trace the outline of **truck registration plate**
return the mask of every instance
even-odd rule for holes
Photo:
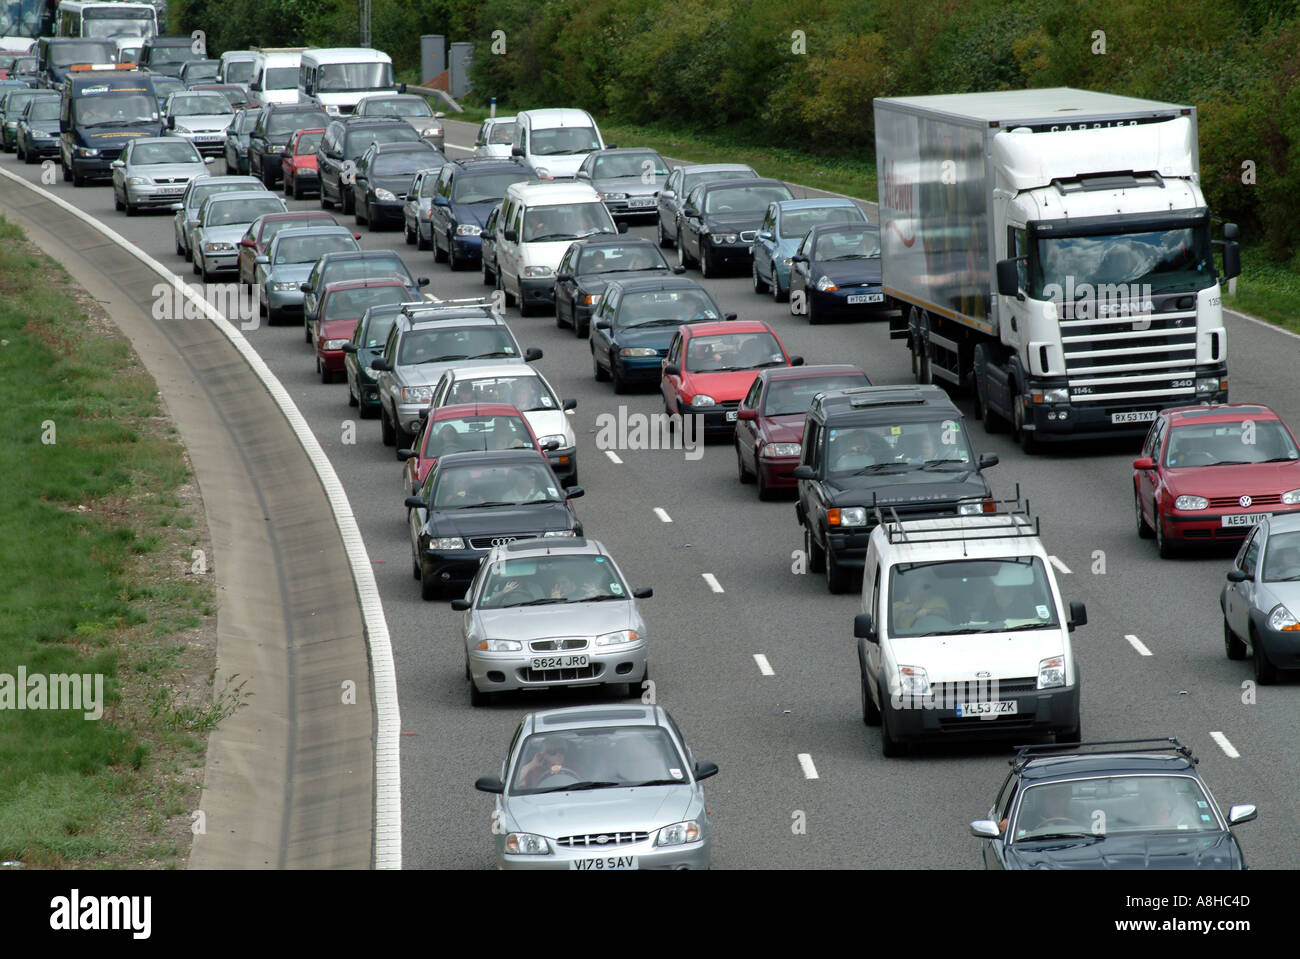
[[[1141,410],[1139,411],[1131,411],[1112,413],[1111,418],[1111,424],[1150,422],[1154,420],[1157,411],[1153,410]]]

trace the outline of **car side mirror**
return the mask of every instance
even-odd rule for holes
[[[585,489],[580,486],[566,488],[565,495],[565,499],[573,499],[583,497],[585,494]]]
[[[445,207],[450,207],[451,204],[448,198],[441,196],[435,196],[432,203],[436,206]]]
[[[470,609],[471,605],[470,601],[463,598],[452,599],[450,603],[452,610],[457,611],[466,611]]]
[[[484,776],[478,778],[475,783],[475,788],[480,791],[495,794],[500,794],[504,793],[504,785],[498,777],[492,776]]]
[[[741,409],[737,411],[737,419],[741,421],[757,421],[758,417],[758,411],[754,409]]]
[[[677,275],[681,275],[686,273],[686,268],[679,264],[671,266],[671,272]]]
[[[445,119],[447,113],[439,111],[434,113],[434,119]]]
[[[854,616],[854,634],[855,638],[872,640],[874,641],[876,636],[871,614],[867,613],[860,613]]]
[[[1234,805],[1230,808],[1228,819],[1230,825],[1235,825],[1257,820],[1257,809],[1255,805],[1251,804],[1240,804]]]
[[[503,237],[505,241],[513,243],[518,241],[518,232],[512,229],[507,229],[503,231]]]
[[[1252,578],[1250,574],[1238,568],[1232,568],[1226,575],[1226,579],[1231,582],[1237,583],[1250,581]]]
[[[302,282],[299,287],[300,291],[306,294],[312,292],[312,286],[307,282]]]
[[[620,234],[627,234],[630,225],[626,222],[619,222],[616,224],[617,232]]]
[[[561,444],[560,440],[552,438],[547,440],[546,442],[540,445],[540,449],[547,452],[556,450],[560,448],[562,444]]]
[[[411,449],[399,449],[396,454],[397,459],[404,461],[415,458],[419,455],[417,450]],[[353,346],[353,350],[349,350],[345,347],[348,352],[355,352],[355,346]]]
[[[756,235],[760,239],[768,240],[772,239],[772,234],[768,231],[761,231]]]
[[[422,288],[429,285],[430,281],[430,277],[419,277],[416,282],[417,286]]]
[[[1001,831],[997,822],[989,820],[981,820],[970,823],[970,830],[973,837],[984,839],[998,839],[1001,835]]]
[[[576,398],[562,400],[562,410],[567,411],[574,410],[577,408],[578,402]]]
[[[668,189],[660,190],[660,194],[662,197],[669,198],[675,197],[675,191]]]
[[[790,358],[790,367],[796,367],[803,366],[805,362],[804,357],[800,356],[794,356]]]
[[[1088,621],[1085,603],[1077,601],[1070,601],[1069,606],[1070,620],[1068,625],[1069,631],[1073,631],[1076,627],[1086,625]]]
[[[383,372],[391,372],[393,369],[392,365],[385,359],[379,356],[370,363],[371,368]]]
[[[410,496],[405,498],[404,503],[407,508],[416,509],[421,509],[425,507],[425,502],[421,497],[415,496]]]
[[[688,206],[683,209],[683,215],[689,218],[695,218],[699,215],[697,211],[692,207]]]
[[[791,258],[791,262],[804,263],[810,262],[807,256],[802,254],[794,254]]]
[[[361,234],[359,233],[353,233],[352,236],[354,240],[360,240],[361,238]]]
[[[997,261],[996,270],[999,294],[1006,296],[1020,296],[1019,281],[1019,273],[1017,259],[1009,258]]]
[[[573,274],[569,272],[561,272],[556,274],[556,278],[557,282],[567,281],[573,279]]]
[[[525,362],[534,362],[543,358],[543,351],[539,348],[531,347],[525,350],[524,358]]]
[[[734,321],[738,318],[738,314],[733,312],[724,314],[724,321],[730,322]]]
[[[168,208],[173,211],[179,211],[183,209],[183,203],[175,203]]]
[[[1132,464],[1134,469],[1142,471],[1155,469],[1155,464],[1153,458],[1149,457],[1141,457],[1134,460]]]
[[[632,591],[633,598],[641,599],[653,597],[653,588],[646,587],[644,588],[637,588]]]
[[[254,265],[266,265],[271,261],[268,255],[258,255],[254,257]]]
[[[167,129],[174,129],[176,124],[175,123],[175,117],[168,115],[166,125]]]
[[[978,468],[981,470],[998,465],[1000,460],[998,454],[994,453],[984,453],[980,455],[978,462]]]
[[[215,157],[205,157],[203,159],[205,165],[212,165],[215,161]]]
[[[110,163],[110,168],[115,169],[124,169],[125,165],[124,161],[120,160],[115,160]]]
[[[816,478],[815,472],[812,466],[806,464],[802,464],[795,467],[792,474],[795,479],[812,480]]]
[[[676,364],[671,364],[665,363],[662,369],[663,375],[676,376],[681,376],[681,368]]]
[[[597,329],[606,330],[611,328],[610,322],[606,319],[594,320],[592,326]]]
[[[618,147],[617,143],[609,142],[605,144],[605,148],[610,150],[619,148]]]
[[[525,155],[524,150],[518,146],[514,146],[511,150],[511,156],[516,157],[524,157]]]
[[[709,761],[697,761],[694,768],[695,778],[698,781],[717,775],[719,772],[719,768],[717,764]]]

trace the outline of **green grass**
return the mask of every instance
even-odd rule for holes
[[[0,219],[0,463],[0,570],[0,674],[103,674],[104,716],[95,722],[72,710],[0,710],[0,860],[16,859],[41,868],[133,862],[144,854],[138,826],[163,800],[173,805],[185,794],[182,784],[155,769],[150,758],[205,745],[170,731],[171,715],[155,716],[149,707],[150,689],[186,685],[174,675],[185,655],[169,645],[140,639],[151,622],[170,619],[199,624],[193,611],[210,605],[211,589],[201,577],[173,578],[170,573],[189,552],[168,538],[193,535],[157,525],[167,511],[158,502],[190,478],[183,451],[176,441],[161,435],[156,387],[121,336],[93,330],[56,264],[25,246],[22,231]]]
[[[1243,272],[1237,281],[1237,292],[1233,295],[1225,297],[1225,306],[1248,314],[1293,332],[1300,333],[1300,271],[1287,264],[1270,261],[1264,258],[1262,246],[1253,244],[1242,249]]]

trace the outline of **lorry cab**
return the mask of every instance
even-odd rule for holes
[[[112,162],[117,159],[126,144],[137,138],[162,136],[164,128],[151,76],[135,70],[80,70],[74,68],[62,85],[60,111],[60,158],[64,178],[81,187],[89,179],[110,177]]]
[[[380,94],[396,94],[391,57],[381,51],[365,48],[324,48],[307,50],[301,55],[297,88],[300,101],[314,104],[323,108],[330,117],[348,116],[354,113],[358,102],[365,97]]]

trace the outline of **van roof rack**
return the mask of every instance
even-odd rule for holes
[[[1076,754],[1094,747],[1108,747],[1119,746],[1128,747],[1121,750],[1100,750],[1096,753],[1083,752],[1082,755],[1097,754],[1108,752],[1144,753],[1175,752],[1194,764],[1199,764],[1199,759],[1175,737],[1143,739],[1024,745],[1015,746],[1017,753],[1009,762],[1012,767],[1018,770],[1030,761],[1055,752]]]
[[[1038,517],[1031,515],[1027,499],[1022,499],[1018,482],[1014,497],[1009,499],[993,500],[980,497],[969,497],[958,502],[976,502],[984,504],[982,512],[971,517],[1005,517],[1007,523],[973,526],[962,521],[969,517],[957,516],[954,525],[928,526],[924,529],[908,531],[903,525],[910,520],[899,516],[896,507],[891,506],[886,509],[874,505],[874,514],[878,525],[883,526],[890,544],[911,544],[974,540],[982,541],[991,539],[1037,537],[1041,535],[1041,523]],[[935,521],[925,517],[913,517],[912,521]],[[1003,532],[990,532],[1001,528]]]

